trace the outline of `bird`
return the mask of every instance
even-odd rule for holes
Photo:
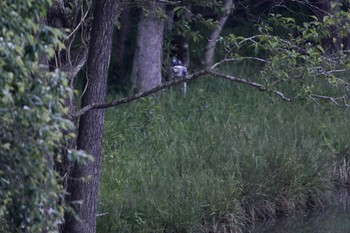
[[[172,66],[172,72],[175,76],[176,77],[186,77],[188,74],[187,68],[181,64],[183,63],[175,57],[172,60],[171,64]]]
[[[173,57],[171,64],[172,67],[173,79],[177,78],[186,77],[188,74],[187,68],[181,64],[183,63],[175,57]],[[187,85],[185,81],[184,83],[184,98],[186,95],[187,89]]]

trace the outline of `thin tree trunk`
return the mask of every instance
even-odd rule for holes
[[[131,78],[132,82],[132,88],[135,93],[148,90],[156,86],[161,83],[162,77],[161,72],[163,39],[164,19],[155,12],[160,9],[164,10],[163,4],[156,3],[155,1],[149,1],[146,5],[142,13],[140,21],[138,25],[136,48],[134,58]]]
[[[211,33],[204,57],[204,64],[206,67],[210,67],[213,63],[214,55],[216,47],[217,41],[230,13],[231,9],[233,5],[233,0],[225,0],[224,3],[224,15],[219,19],[219,23],[216,29]]]
[[[104,109],[92,111],[82,116],[79,123],[78,138],[78,149],[85,150],[94,157],[94,161],[83,164],[74,164],[72,171],[72,176],[68,183],[68,191],[71,195],[67,197],[70,203],[74,204],[73,207],[79,219],[67,214],[65,226],[63,232],[76,233],[92,233],[96,231],[96,216],[101,159],[103,129],[104,123]],[[104,102],[106,94],[108,69],[111,49],[113,29],[119,1],[111,0],[100,0],[95,3],[94,16],[88,55],[86,89],[82,99],[82,107],[92,103],[100,103]]]

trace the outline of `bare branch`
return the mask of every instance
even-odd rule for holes
[[[88,9],[85,14],[80,21],[73,31],[66,37],[66,40],[68,40],[80,27],[85,20],[85,19],[89,12],[89,9]]]
[[[86,49],[82,54],[80,58],[72,68],[70,71],[71,78],[72,77],[76,77],[77,75],[84,66],[87,60],[87,55],[88,51]]]
[[[261,58],[253,57],[238,57],[240,58],[236,58],[224,59],[218,62],[211,67],[211,69],[214,69],[223,64],[226,63],[234,61],[250,60],[254,60],[266,63],[272,63],[269,61]]]
[[[324,70],[323,67],[319,66],[321,67],[314,67],[312,68],[313,72],[317,75],[321,75],[330,76],[334,74],[335,73],[342,73],[346,72],[346,69],[342,69],[330,70]]]
[[[237,78],[233,76],[225,74],[220,73],[215,71],[210,70],[206,71],[211,75],[215,77],[218,77],[226,79],[232,81],[245,84],[251,86],[252,86],[260,90],[265,90],[265,88],[262,84],[250,81],[246,79]]]
[[[107,212],[103,212],[105,213],[100,213],[96,214],[96,217],[99,217],[104,216],[110,214]]]
[[[292,98],[288,97],[283,93],[281,91],[273,90],[266,89],[262,84],[256,82],[250,81],[246,79],[237,78],[233,76],[225,74],[224,74],[210,70],[208,70],[208,74],[212,75],[213,76],[222,78],[239,83],[240,83],[257,88],[258,89],[261,91],[272,92],[282,99],[286,101],[291,102],[300,98],[300,97],[297,96]]]
[[[270,63],[270,61],[259,58],[249,57],[239,58],[225,59],[213,65],[211,69],[205,69],[179,79],[173,80],[160,84],[153,88],[149,90],[142,92],[136,94],[131,96],[125,97],[108,102],[102,103],[93,103],[83,107],[83,108],[71,115],[73,118],[77,118],[83,115],[87,112],[94,109],[104,109],[116,106],[130,102],[150,95],[168,87],[184,82],[188,81],[207,75],[214,77],[221,78],[253,87],[261,91],[273,93],[278,97],[287,102],[292,102],[302,98],[302,96],[298,96],[290,97],[286,96],[282,91],[268,88],[260,83],[248,80],[249,79],[238,78],[231,75],[225,74],[213,69],[226,62],[236,61],[244,59],[256,60],[261,62]],[[350,108],[350,106],[347,102],[348,98],[348,95],[337,97],[318,95],[313,94],[308,96],[316,102],[317,99],[328,100],[334,104],[339,107],[345,107]],[[329,72],[343,72],[343,70],[334,70]],[[341,100],[344,103],[340,103]]]
[[[181,3],[180,1],[173,1],[175,2],[168,0],[157,0],[161,3],[164,3],[168,5],[177,5]]]
[[[191,80],[205,75],[208,74],[208,70],[203,70],[179,79],[173,80],[160,84],[153,88],[147,91],[138,93],[134,95],[114,100],[110,102],[104,103],[96,103],[90,104],[84,107],[78,111],[74,114],[73,115],[74,119],[81,116],[87,112],[93,109],[103,109],[112,107],[116,106],[136,100],[150,95],[165,88],[169,87],[173,85]]]
[[[258,43],[258,42],[253,39],[260,37],[258,36],[262,36],[260,35],[256,35],[251,37],[245,38],[241,41],[238,43],[240,45],[248,41],[249,41],[255,44]]]
[[[346,103],[347,97],[347,95],[342,96],[338,97],[335,97],[320,95],[313,94],[309,96],[315,101],[317,100],[315,99],[327,100],[331,102],[337,106],[339,107],[346,108],[350,108],[350,105]],[[338,101],[342,101],[344,103],[339,103]]]
[[[272,92],[282,99],[289,102],[293,101],[299,98],[299,97],[290,98],[286,96],[281,92],[276,90],[269,90],[265,88],[262,84],[245,79],[237,78],[233,76],[225,74],[220,73],[212,70],[208,70],[204,69],[193,74],[179,79],[173,80],[160,84],[153,88],[147,91],[141,92],[131,96],[125,97],[108,102],[104,103],[93,103],[86,106],[81,109],[72,115],[73,118],[77,118],[83,115],[87,112],[94,109],[104,109],[116,106],[130,102],[150,95],[165,88],[172,86],[176,84],[184,82],[198,78],[202,76],[209,75],[220,78],[226,79],[237,83],[241,83],[256,88],[261,91]]]

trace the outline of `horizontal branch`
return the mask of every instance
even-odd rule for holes
[[[205,69],[192,74],[185,77],[173,80],[160,84],[153,88],[147,91],[141,92],[134,95],[113,100],[113,101],[102,103],[93,103],[86,106],[81,109],[72,115],[73,118],[77,118],[94,109],[104,109],[117,106],[123,104],[128,103],[133,101],[150,95],[168,87],[184,82],[188,81],[204,76],[208,75],[214,77],[221,78],[253,87],[261,91],[273,93],[278,97],[287,102],[292,102],[302,98],[301,96],[287,97],[283,92],[278,90],[268,89],[262,84],[246,79],[238,78],[231,75],[221,73],[217,71],[210,69]],[[334,98],[336,97],[317,95],[310,95],[309,97],[313,99],[318,99],[329,100],[337,106],[342,107],[346,107],[350,108],[350,105],[346,103],[346,96],[340,97]],[[343,102],[341,105],[339,102],[341,99]]]
[[[180,83],[195,79],[204,75],[208,74],[208,70],[202,70],[200,71],[179,79],[173,80],[160,84],[153,88],[147,91],[141,92],[131,96],[125,97],[108,102],[104,103],[93,103],[86,106],[81,109],[74,114],[73,115],[74,119],[83,115],[87,112],[93,109],[103,109],[112,107],[131,102],[132,101],[148,96],[156,92],[166,88],[174,85]]]

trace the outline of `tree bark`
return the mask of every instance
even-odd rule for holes
[[[211,33],[204,57],[204,64],[208,69],[213,63],[214,55],[216,47],[217,41],[230,13],[231,9],[233,5],[233,0],[225,0],[224,3],[224,15],[219,19],[219,23],[216,29]]]
[[[78,133],[78,149],[86,151],[94,157],[94,161],[83,164],[75,163],[68,184],[68,191],[70,194],[67,198],[75,211],[79,219],[71,215],[67,215],[63,232],[72,233],[92,233],[96,231],[96,215],[100,172],[102,145],[104,118],[104,110],[100,109],[91,111],[80,118]],[[119,1],[111,0],[98,0],[95,5],[94,14],[87,64],[87,78],[85,82],[86,90],[82,98],[82,107],[94,103],[100,103],[104,102],[106,94],[108,70],[111,49],[113,29]]]
[[[160,15],[157,15],[157,9],[160,9],[164,11],[164,6],[154,1],[148,1],[144,7],[138,27],[137,36],[136,49],[134,57],[132,72],[131,76],[133,93],[135,93],[148,90],[156,86],[161,83],[162,77],[161,73],[163,40],[164,20]]]

